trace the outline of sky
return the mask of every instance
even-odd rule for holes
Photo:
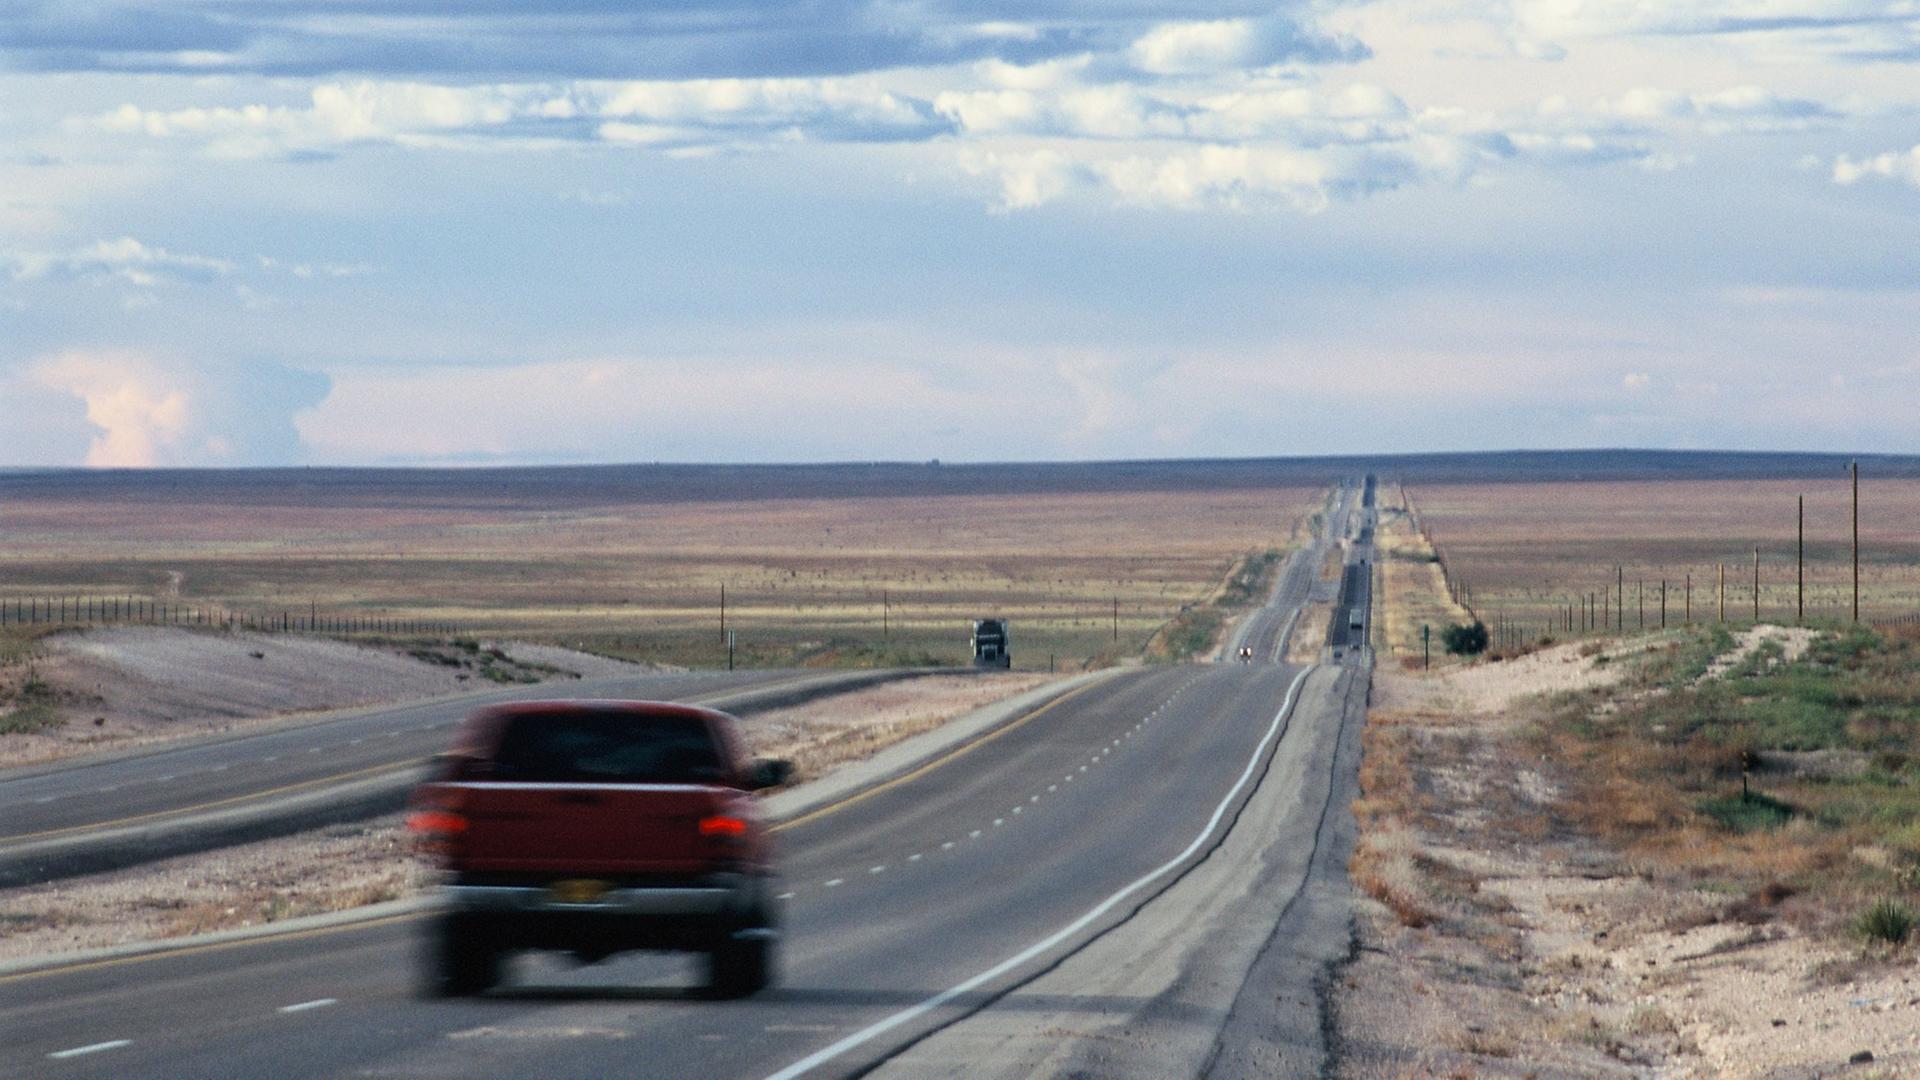
[[[1279,5],[1185,0],[816,0],[791,6],[733,0],[13,0],[0,8],[0,466],[476,465],[670,461],[1001,460],[1251,456],[1596,446],[1920,453],[1920,0],[1383,0]]]

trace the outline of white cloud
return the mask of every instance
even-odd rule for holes
[[[92,467],[214,466],[289,462],[298,455],[289,420],[293,411],[324,396],[325,379],[269,364],[186,363],[163,360],[142,352],[110,349],[73,349],[30,362],[10,382],[55,402],[79,402],[83,414],[66,421],[67,428],[43,433],[44,438],[87,441],[82,463]]]
[[[1863,179],[1872,178],[1903,180],[1920,188],[1920,144],[1905,153],[1887,152],[1871,157],[1856,160],[1846,155],[1837,156],[1833,166],[1832,177],[1834,182],[1843,185],[1851,185]]]
[[[1126,51],[1126,60],[1138,71],[1161,76],[1195,76],[1262,68],[1296,59],[1320,62],[1364,57],[1366,49],[1357,42],[1335,39],[1277,16],[1258,18],[1234,18],[1161,23],[1134,40]]]
[[[665,81],[581,81],[569,83],[454,86],[365,80],[314,86],[307,108],[258,105],[160,110],[125,104],[85,122],[104,132],[196,140],[215,158],[246,159],[330,152],[362,142],[438,148],[462,145],[570,145],[592,132],[608,142],[666,147],[756,140],[868,141],[928,138],[942,128],[927,103],[886,89],[870,79],[769,78]]]
[[[55,278],[87,280],[114,280],[140,287],[151,287],[163,281],[203,282],[233,273],[236,265],[223,259],[174,252],[144,244],[130,237],[121,237],[62,252],[14,252],[3,255],[16,282]]]
[[[1199,74],[1264,65],[1275,59],[1256,20],[1242,18],[1165,24],[1156,27],[1135,41],[1128,50],[1129,59],[1140,70],[1157,74]]]
[[[1652,376],[1646,373],[1628,373],[1622,379],[1622,386],[1629,391],[1640,391],[1648,389],[1652,383]]]
[[[41,384],[50,389],[66,392],[84,401],[86,420],[97,430],[83,462],[90,467],[145,467],[180,464],[192,459],[196,448],[189,445],[190,397],[142,359],[124,354],[92,354],[70,353],[43,362],[35,372]]]

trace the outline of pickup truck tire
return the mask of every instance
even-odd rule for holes
[[[500,981],[501,953],[483,927],[470,917],[450,915],[440,919],[432,934],[428,952],[425,990],[428,996],[442,998],[472,996],[491,988]]]
[[[708,952],[708,995],[719,1000],[749,996],[772,985],[775,963],[775,942],[769,937],[755,937],[746,940],[730,939],[716,945]]]

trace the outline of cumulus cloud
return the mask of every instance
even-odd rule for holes
[[[337,0],[231,0],[213,5],[170,0],[72,0],[63,3],[15,5],[0,15],[0,60],[15,70],[265,74],[300,78],[353,74],[488,79],[511,78],[799,76],[837,75],[918,65],[949,64],[991,57],[1030,61],[1084,48],[1087,39],[1115,22],[1128,26],[1134,17],[1090,9],[1047,19],[1010,19],[990,5],[921,6],[910,10],[884,0],[826,0],[805,7],[692,1],[661,6],[593,2],[529,7],[495,2],[447,4],[441,0],[384,0],[376,16],[357,10],[345,17]]]
[[[445,146],[451,141],[565,144],[591,140],[665,148],[757,141],[807,140],[865,142],[927,139],[949,129],[930,104],[863,79],[717,79],[676,82],[620,81],[462,86],[362,81],[316,85],[306,107],[257,105],[159,110],[125,104],[85,122],[106,132],[195,140],[216,157],[255,158],[329,154],[356,144],[385,143],[416,147]]]
[[[84,432],[87,444],[82,461],[90,467],[194,466],[287,463],[297,460],[301,452],[290,420],[294,412],[324,398],[328,383],[323,377],[273,364],[168,363],[142,353],[111,350],[73,350],[32,362],[9,380],[48,396],[81,405],[80,417],[70,417],[66,430],[41,434],[68,443]]]
[[[1833,182],[1843,185],[1851,185],[1868,178],[1902,180],[1920,188],[1920,144],[1905,153],[1891,151],[1860,159],[1855,159],[1843,154],[1836,158],[1832,171]]]
[[[151,287],[165,280],[203,283],[233,273],[236,268],[231,261],[198,255],[177,253],[147,245],[130,237],[121,237],[62,252],[14,252],[0,255],[8,263],[14,281],[29,281],[41,279],[111,280],[141,287]]]
[[[1282,17],[1241,18],[1161,23],[1132,42],[1125,55],[1135,69],[1157,75],[1199,75],[1265,67],[1289,61],[1321,63],[1357,61],[1370,55],[1364,45],[1350,38],[1337,38],[1309,29]]]
[[[1531,40],[1545,41],[1622,36],[1706,37],[1724,38],[1732,48],[1745,47],[1795,59],[1882,60],[1912,57],[1920,46],[1920,10],[1905,0],[1769,0],[1757,4],[1746,0],[1681,0],[1650,4],[1637,0],[1518,0],[1513,9],[1519,32]]]

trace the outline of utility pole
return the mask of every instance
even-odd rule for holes
[[[883,641],[890,640],[889,609],[889,595],[887,590],[883,589]]]
[[[1686,572],[1685,591],[1685,608],[1684,625],[1691,626],[1691,571]]]
[[[1660,585],[1660,628],[1664,630],[1667,625],[1667,581],[1662,579]]]
[[[1118,607],[1117,595],[1113,598],[1112,619],[1112,640],[1117,643],[1118,638],[1117,629]]]
[[[1718,565],[1718,618],[1720,623],[1724,624],[1726,620],[1726,582],[1725,563],[1721,561]]]
[[[1804,565],[1804,495],[1797,496],[1797,560],[1796,583],[1796,626],[1804,623],[1805,580]]]
[[[1645,598],[1644,579],[1639,579],[1636,585],[1636,593],[1638,613],[1638,628],[1644,630],[1645,626]]]
[[[1757,624],[1760,618],[1760,547],[1756,544],[1754,552],[1753,587],[1752,597],[1753,615],[1753,621]]]
[[[1852,483],[1852,553],[1853,575],[1852,617],[1855,623],[1859,623],[1859,558],[1859,468],[1857,459],[1851,463]]]
[[[721,637],[724,642],[728,640],[726,621],[726,587],[723,581],[720,586],[720,597],[719,612]]]
[[[1616,564],[1616,596],[1619,602],[1618,613],[1618,629],[1624,632],[1624,571],[1622,565]]]

